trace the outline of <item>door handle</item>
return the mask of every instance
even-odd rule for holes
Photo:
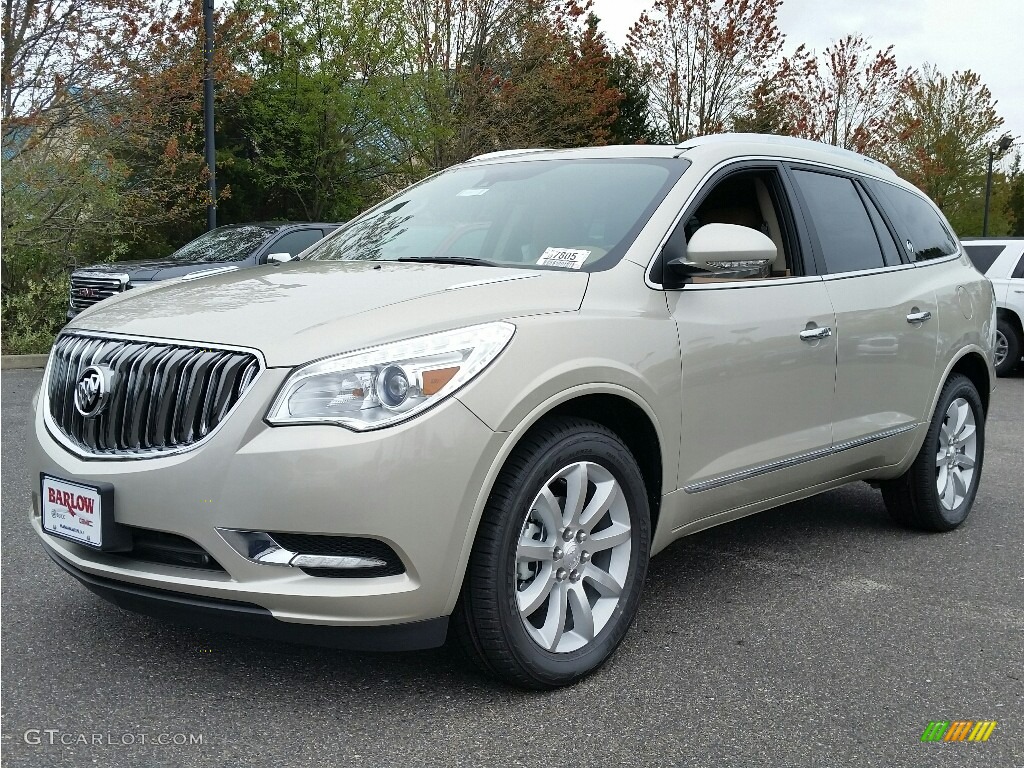
[[[825,326],[801,331],[799,335],[801,340],[806,341],[812,341],[824,339],[830,337],[832,334],[832,328]]]
[[[906,316],[907,322],[911,324],[920,324],[930,319],[931,315],[930,311],[919,311],[910,313]]]

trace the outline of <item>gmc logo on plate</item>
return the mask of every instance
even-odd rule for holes
[[[96,289],[85,287],[73,289],[73,293],[76,297],[83,298],[96,298],[99,294]]]

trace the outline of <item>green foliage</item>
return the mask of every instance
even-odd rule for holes
[[[27,354],[48,352],[56,334],[64,324],[68,300],[69,282],[67,273],[58,273],[26,280],[17,291],[5,291],[2,298],[2,354]]]
[[[964,236],[981,234],[986,180],[989,154],[1003,121],[996,112],[994,97],[975,72],[967,71],[945,75],[932,66],[926,65],[907,84],[896,123],[899,137],[883,158],[905,177],[929,195],[943,211],[958,234]],[[990,233],[1005,231],[1004,206],[997,202],[1002,196],[1001,174],[994,179],[993,204],[990,209]]]
[[[1006,176],[1006,181],[1007,192],[1005,201],[1002,207],[1002,212],[1007,216],[1007,234],[1014,236],[1024,236],[1024,172],[1021,153],[1017,151],[1014,156],[1010,169]]]
[[[657,143],[658,137],[652,123],[647,93],[648,77],[628,56],[617,54],[612,57],[609,69],[610,85],[619,92],[618,114],[610,129],[612,143],[620,144]]]

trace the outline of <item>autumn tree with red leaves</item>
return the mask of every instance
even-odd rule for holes
[[[567,147],[608,144],[612,136],[611,129],[617,117],[621,94],[612,83],[611,70],[612,59],[605,36],[598,30],[596,17],[589,13],[590,4],[568,0],[524,23],[520,48],[508,60],[495,62],[501,75],[495,75],[493,90],[484,96],[487,129],[477,135],[481,142],[475,151],[487,151],[530,146]]]
[[[896,118],[904,89],[913,72],[899,69],[892,46],[876,51],[861,35],[848,35],[826,48],[820,57],[801,44],[792,56],[784,60],[778,76],[785,88],[788,119],[792,134],[870,155],[881,155],[896,138]]]
[[[777,12],[783,0],[656,0],[649,11],[644,11],[629,33],[625,52],[647,76],[651,113],[665,140],[675,143],[692,137],[726,130],[745,104],[751,91],[767,69],[780,57],[784,38],[777,26]]]

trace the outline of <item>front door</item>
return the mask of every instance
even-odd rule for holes
[[[682,353],[682,434],[680,484],[686,494],[686,522],[779,496],[813,484],[814,465],[830,453],[836,364],[835,335],[814,338],[834,329],[834,315],[824,283],[815,276],[782,281],[762,280],[743,285],[691,286],[669,296],[670,312],[677,323]]]
[[[778,166],[746,164],[709,180],[671,238],[687,237],[707,223],[726,223],[758,229],[774,241],[779,255],[771,265],[752,264],[749,273],[733,273],[728,279],[696,278],[681,290],[666,292],[669,310],[677,325],[681,349],[682,435],[679,482],[683,494],[679,525],[781,496],[814,484],[822,459],[827,459],[831,449],[836,355],[835,318],[824,281],[805,266],[802,254],[810,250],[804,235],[797,230],[788,186]],[[670,241],[668,251],[680,247]]]

